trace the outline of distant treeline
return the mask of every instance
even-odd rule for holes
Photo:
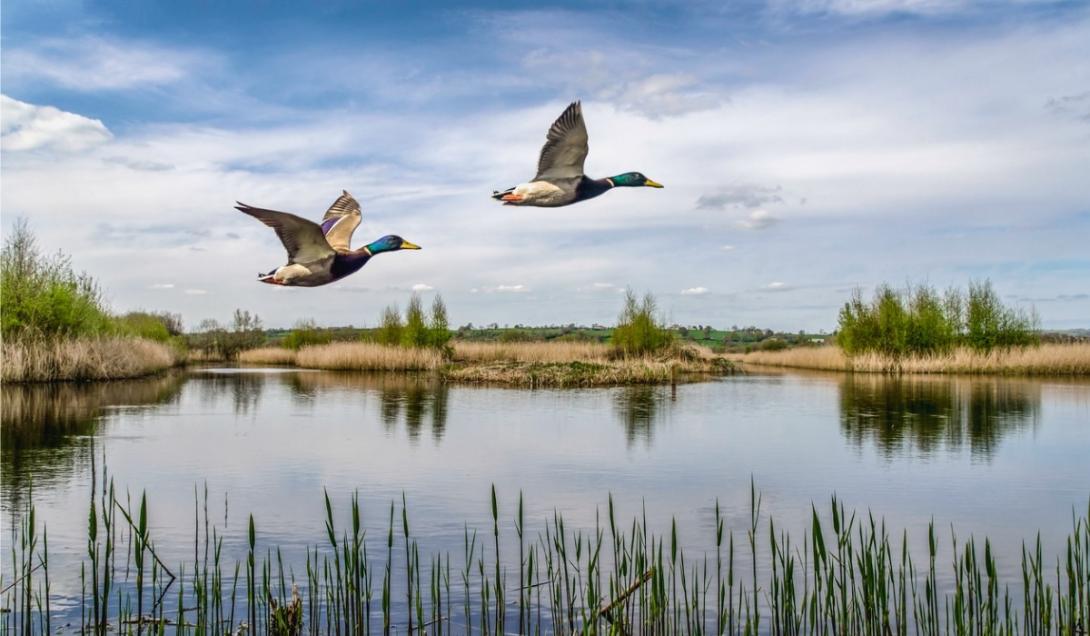
[[[865,352],[875,352],[894,357],[946,353],[957,347],[967,347],[983,353],[998,348],[1034,345],[1039,343],[1038,320],[1035,313],[1004,305],[989,281],[970,283],[966,293],[955,287],[941,294],[925,284],[898,290],[888,285],[878,286],[870,302],[865,301],[859,289],[840,311],[837,338],[837,342],[848,355]]]

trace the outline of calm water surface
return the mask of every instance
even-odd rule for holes
[[[490,532],[489,488],[496,484],[502,516],[511,520],[519,490],[526,496],[527,527],[536,532],[557,509],[571,525],[591,528],[612,492],[622,520],[646,509],[651,526],[664,532],[676,516],[684,544],[694,553],[713,546],[716,497],[740,540],[748,523],[750,477],[763,494],[763,511],[801,535],[814,503],[821,509],[835,492],[848,506],[883,517],[896,535],[905,527],[916,549],[924,549],[928,522],[957,529],[959,537],[989,535],[999,552],[1001,569],[1012,579],[1018,571],[1021,541],[1040,531],[1046,546],[1055,549],[1070,529],[1073,508],[1085,511],[1090,491],[1090,383],[1084,381],[946,378],[905,378],[802,373],[755,373],[692,385],[583,390],[521,390],[443,385],[423,378],[262,369],[208,369],[148,380],[87,386],[3,387],[3,536],[8,537],[12,515],[32,499],[48,528],[53,585],[58,594],[79,595],[78,562],[85,549],[91,463],[105,461],[121,492],[148,493],[152,534],[168,564],[192,556],[195,490],[208,490],[213,519],[226,517],[227,547],[231,560],[242,556],[246,517],[253,513],[263,545],[281,545],[288,561],[299,564],[304,547],[324,540],[322,489],[346,512],[351,493],[359,491],[370,536],[384,536],[389,502],[406,494],[413,531],[423,552],[461,552],[464,525]]]

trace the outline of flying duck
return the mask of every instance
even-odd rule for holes
[[[503,191],[495,191],[491,196],[507,205],[549,207],[559,207],[596,197],[615,187],[634,187],[643,186],[660,188],[664,186],[637,172],[630,172],[607,178],[591,179],[584,174],[584,164],[588,151],[588,136],[581,109],[581,103],[577,101],[570,104],[552,125],[547,134],[547,140],[540,153],[537,175],[528,183],[523,183]]]
[[[388,235],[356,250],[350,250],[350,238],[362,219],[359,203],[345,190],[325,213],[320,225],[290,213],[258,208],[238,202],[236,209],[256,218],[274,230],[288,252],[288,263],[267,273],[258,275],[258,282],[280,285],[312,287],[328,284],[345,277],[359,270],[376,254],[407,249],[417,250],[422,248],[395,235]]]

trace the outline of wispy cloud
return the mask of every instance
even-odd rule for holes
[[[176,82],[188,74],[190,69],[203,59],[196,53],[131,40],[119,41],[98,37],[87,36],[76,38],[49,38],[36,41],[32,44],[7,48],[5,52],[5,73],[10,81],[20,81],[32,76],[36,81],[44,80],[69,89],[87,91],[124,89],[142,85],[162,85]]]
[[[164,290],[168,289],[172,289],[176,286],[172,283],[154,283],[148,287],[151,289]]]
[[[781,186],[736,185],[726,187],[715,193],[701,195],[697,201],[696,208],[701,209],[710,209],[721,210],[730,207],[756,208],[769,204],[783,202]]]
[[[700,286],[694,287],[683,289],[680,293],[687,296],[697,296],[704,295],[709,293],[709,289],[705,287]]]
[[[411,286],[411,290],[414,292],[424,292],[431,291],[435,289],[433,286],[423,283],[417,283]]]

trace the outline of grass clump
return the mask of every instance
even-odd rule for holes
[[[890,358],[947,354],[958,347],[966,347],[978,352],[986,353],[998,348],[1038,345],[1036,314],[1004,306],[989,281],[970,283],[967,294],[953,288],[941,296],[931,287],[923,285],[898,291],[887,285],[879,285],[870,303],[864,301],[858,289],[839,312],[837,342],[846,354],[876,353]]]
[[[669,347],[673,341],[672,334],[666,328],[657,315],[657,305],[653,296],[648,292],[640,301],[632,289],[626,290],[624,307],[612,334],[611,343],[624,357],[641,356],[657,353]]]

